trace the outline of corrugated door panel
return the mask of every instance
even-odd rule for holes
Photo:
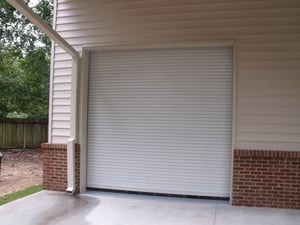
[[[91,53],[89,80],[88,127],[88,163],[87,186],[95,188],[191,195],[229,197],[231,158],[232,121],[232,48],[217,48],[186,48],[104,51]]]

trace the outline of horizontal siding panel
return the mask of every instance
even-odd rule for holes
[[[242,77],[241,81],[242,81],[246,84],[248,84],[251,88],[251,86],[264,85],[268,85],[275,86],[281,84],[282,88],[289,87],[293,88],[292,87],[292,85],[295,84],[299,85],[300,83],[300,77],[295,73],[289,74],[285,74],[285,77],[283,73],[280,74],[275,71],[268,71],[271,72],[270,76],[266,75],[266,76],[263,75],[259,77],[261,78],[257,78],[261,73],[262,72],[258,72],[257,76],[253,76],[253,78],[251,75],[247,77],[245,76]]]
[[[281,40],[279,44],[271,41],[269,43],[265,43],[257,42],[257,41],[253,43],[243,43],[243,45],[240,45],[239,48],[239,52],[240,54],[255,53],[257,54],[257,52],[264,53],[278,53],[284,52],[284,53],[288,52],[292,53],[295,51],[300,51],[300,43],[299,43],[295,41],[287,40],[288,42],[285,43],[282,41]]]
[[[70,106],[70,99],[68,98],[63,99],[65,98],[56,98],[58,99],[53,99],[53,106],[57,105],[64,106]]]
[[[300,135],[300,129],[298,125],[296,124],[286,124],[283,126],[280,124],[263,124],[245,123],[240,123],[239,126],[239,133],[243,134],[246,132],[251,132],[253,133],[257,132],[258,128],[257,128],[259,125],[259,131],[262,135],[266,133],[269,134],[277,133],[278,134],[296,134]]]
[[[60,136],[52,135],[52,143],[61,143],[66,144],[66,141],[69,136],[69,134],[65,136]]]
[[[291,51],[291,50],[285,52],[281,51],[278,55],[278,49],[276,52],[274,49],[274,52],[270,54],[270,52],[263,52],[259,51],[260,53],[258,56],[257,52],[249,52],[245,54],[240,54],[239,59],[242,60],[247,60],[254,61],[252,60],[260,61],[258,60],[266,61],[264,60],[275,61],[279,61],[277,60],[283,61],[296,60],[300,58],[300,48],[299,51],[294,51],[296,50]]]
[[[243,46],[247,46],[244,44],[257,44],[259,47],[259,45],[270,44],[276,44],[277,46],[284,45],[288,43],[295,43],[297,46],[299,43],[298,39],[299,41],[300,34],[296,34],[292,36],[289,34],[284,34],[280,35],[262,35],[264,36],[258,35],[251,35],[251,38],[247,37],[239,37],[239,38],[241,41],[241,45],[238,46],[238,48],[243,48]]]
[[[268,61],[266,60],[262,62],[261,60],[256,60],[248,61],[250,60],[244,61],[240,61],[238,62],[239,66],[240,71],[250,71],[253,73],[259,73],[262,71],[268,74],[272,74],[273,72],[274,71],[279,70],[284,72],[286,70],[291,70],[298,71],[300,68],[300,66],[297,59],[292,59],[294,60],[280,60],[274,61],[270,60]],[[241,72],[241,76],[243,76],[243,72]]]
[[[267,98],[243,97],[239,97],[238,100],[240,100],[241,103],[238,105],[242,107],[245,106],[262,106],[266,105],[276,107],[274,106],[286,107],[293,106],[300,107],[299,97],[298,99],[296,95],[296,97],[290,98],[283,97],[273,98]],[[263,86],[262,86],[260,87],[267,88]]]
[[[105,42],[106,38],[110,38],[113,40],[118,38],[124,41],[131,42],[134,40],[149,40],[149,38],[154,38],[160,35],[162,40],[173,40],[182,41],[191,38],[192,41],[194,39],[186,35],[201,35],[205,37],[223,39],[227,37],[231,37],[232,39],[236,36],[258,35],[287,34],[287,33],[292,35],[300,33],[300,25],[284,25],[272,26],[268,25],[256,26],[244,26],[240,25],[236,27],[231,26],[227,27],[222,26],[214,27],[188,26],[179,23],[175,23],[170,25],[143,24],[139,25],[133,25],[128,29],[138,31],[134,33],[128,33],[128,31],[121,29],[115,29],[111,28],[109,31],[105,32],[105,30],[99,29],[99,31],[93,30],[89,36],[84,36],[79,39],[73,31],[61,32],[60,33],[63,37],[67,39],[70,44],[99,43],[99,39]],[[127,24],[123,24],[124,27]],[[179,27],[183,26],[184,28]],[[201,37],[197,37],[201,39]]]
[[[70,127],[70,121],[68,120],[54,120],[52,121],[53,125],[52,123],[53,128],[58,129],[62,129],[60,128],[65,129],[69,129]]]
[[[72,69],[70,68],[54,68],[54,72],[56,76],[54,77],[63,76],[71,76],[72,72]]]
[[[284,91],[289,89],[296,90],[298,89],[299,85],[297,79],[294,83],[292,80],[288,81],[289,80],[282,79],[282,82],[280,82],[280,79],[274,79],[271,82],[272,78],[270,78],[270,82],[264,81],[261,82],[261,83],[253,81],[250,79],[249,78],[249,83],[251,82],[251,85],[247,83],[246,81],[244,82],[241,81],[239,84],[239,88],[238,91],[246,90],[248,91],[252,89],[253,91],[257,90],[266,89],[273,89],[277,90],[278,89]],[[266,99],[258,99],[256,100],[262,102],[268,100]],[[285,99],[288,101],[289,101],[289,99]],[[280,101],[281,100],[277,101],[280,102]],[[242,101],[241,104],[243,103]]]
[[[225,1],[227,2],[221,1],[216,2],[212,1],[181,1],[183,0],[175,1],[146,1],[148,0],[140,1],[129,1],[114,2],[100,1],[89,1],[89,4],[85,4],[84,2],[74,2],[63,4],[63,1],[59,1],[58,8],[60,12],[69,12],[74,9],[74,14],[69,13],[69,14],[64,13],[63,15],[67,15],[71,16],[78,15],[83,15],[81,9],[86,10],[94,13],[97,9],[104,12],[110,10],[114,9],[124,13],[129,11],[133,13],[137,11],[143,13],[139,15],[147,15],[147,11],[151,15],[155,15],[155,11],[158,14],[168,14],[173,12],[184,11],[192,12],[194,11],[201,12],[214,11],[212,12],[229,11],[258,10],[267,9],[265,10],[276,9],[295,8],[295,6],[300,7],[299,2],[295,0],[283,1],[276,0],[270,1]],[[59,12],[57,16],[60,16]]]
[[[55,50],[55,54],[67,54],[64,49],[59,46],[56,44]],[[72,45],[72,46],[76,51],[81,52],[82,48],[82,45]],[[70,59],[71,61],[71,58]]]
[[[72,58],[66,53],[64,52],[66,51],[59,49],[61,48],[56,47],[56,51],[55,60],[57,61],[61,61],[72,60]]]
[[[54,62],[54,66],[56,69],[67,68],[72,68],[72,61],[70,60],[65,60],[63,61],[56,61]]]
[[[52,115],[54,116],[53,117],[52,120],[55,121],[70,121],[70,115],[67,113],[56,113]]]
[[[53,112],[56,113],[70,113],[70,107],[68,106],[58,106],[54,105],[53,108]]]
[[[242,96],[245,97],[251,97],[260,98],[260,97],[275,98],[280,97],[291,98],[289,97],[294,98],[292,97],[300,98],[300,94],[297,88],[281,87],[283,88],[273,89],[255,89],[255,91],[252,91],[254,90],[250,88],[248,89],[240,89],[238,90],[243,90]],[[284,79],[284,77],[282,77],[278,79]]]
[[[245,132],[241,133],[238,133],[237,135],[237,139],[240,141],[250,141],[259,142],[261,141],[273,143],[271,142],[277,142],[279,138],[280,141],[288,143],[289,142],[300,143],[300,139],[299,138],[300,132],[298,133],[287,133],[289,134],[283,133],[268,133],[268,134],[260,132]]]
[[[267,116],[285,116],[287,117],[292,116],[296,116],[296,117],[300,115],[300,107],[293,105],[286,107],[281,107],[281,106],[277,104],[274,106],[269,106],[263,105],[259,107],[248,105],[243,107],[239,107],[239,112],[238,110],[237,115],[253,115],[258,116],[262,115]],[[262,98],[263,98],[263,96],[259,96]]]
[[[249,149],[268,150],[287,151],[299,151],[299,142],[285,142],[275,141],[271,142],[261,141],[239,141],[239,139],[236,143],[236,149]]]
[[[271,44],[277,46],[285,45],[286,43],[290,43],[295,45],[299,44],[300,35],[295,34],[292,36],[289,34],[279,34],[275,35],[267,35],[267,39],[265,35],[251,35],[251,38],[244,36],[240,36],[239,39],[243,45],[237,45],[238,49],[247,44],[251,43],[252,44],[259,46],[266,44]],[[115,38],[111,37],[111,40],[105,38],[100,41],[99,38],[93,42],[83,44],[86,47],[92,47],[111,46],[119,44],[129,44],[128,40],[126,40],[115,42]],[[204,41],[223,40],[227,40],[226,36],[216,37],[209,37],[204,35],[203,37],[198,36],[192,37],[185,37],[185,40],[192,40],[197,41],[201,40]],[[61,54],[65,53],[65,50],[56,45],[55,50],[55,54]],[[157,39],[153,40],[152,38],[151,44],[156,43],[164,44],[164,39]],[[71,44],[80,53],[82,49],[82,44]],[[149,42],[147,43],[148,38],[144,40],[135,40],[136,44],[149,44]],[[163,38],[168,38],[167,42],[172,41],[176,41],[177,37],[170,36]],[[231,34],[228,38],[234,38]],[[101,37],[106,37],[105,35]],[[206,38],[211,38],[209,40]],[[81,39],[82,37],[78,38]]]
[[[298,71],[294,68],[289,68],[291,67],[287,68],[280,69],[270,68],[261,69],[263,68],[256,69],[246,70],[241,73],[239,77],[241,81],[245,81],[249,80],[258,81],[261,79],[266,81],[267,80],[271,81],[271,79],[280,80],[284,80],[286,79],[290,81],[293,79],[294,80],[299,80],[299,78]],[[276,90],[271,89],[269,90],[261,89],[260,92],[265,91],[272,91],[276,92]],[[274,61],[274,67],[276,63]],[[241,65],[245,66],[245,63]],[[285,86],[282,87],[285,88]],[[288,91],[290,90],[285,90]]]
[[[66,83],[69,84],[71,83],[71,76],[67,75],[63,76],[58,76],[54,77],[53,83],[58,84]]]
[[[292,124],[299,125],[300,127],[300,118],[298,115],[285,117],[284,116],[280,116],[260,115],[254,115],[250,114],[252,115],[240,115],[238,116],[240,121],[241,121],[244,123],[250,123],[261,124],[259,123],[266,124],[278,124],[287,125]],[[258,131],[259,133],[259,130]]]
[[[54,83],[53,88],[54,91],[62,91],[71,90],[71,84],[69,83]]]
[[[69,135],[70,133],[69,134],[69,129],[65,128],[66,129],[61,128],[57,129],[59,128],[53,128],[52,131],[53,135],[56,136],[64,137]]]
[[[99,38],[98,36],[77,38],[73,39],[66,39],[69,43],[75,46],[83,46],[83,44],[86,48],[97,47],[109,47],[113,46],[140,45],[159,44],[163,43],[164,44],[168,44],[173,42],[177,43],[184,40],[182,35],[176,34],[177,36],[173,34],[166,33],[165,35],[161,35],[160,39],[156,39],[156,38],[150,35],[144,34],[139,35],[134,35],[134,41],[132,35],[124,36],[117,35],[113,36],[108,35],[106,36],[101,36],[101,42],[99,42]],[[200,36],[196,32],[188,36],[184,41],[203,41],[207,42],[207,40],[214,41],[220,40],[224,41],[225,40],[231,40],[233,37],[233,35],[223,36],[206,36],[204,35]]]
[[[177,43],[186,41],[187,42],[196,42],[218,41],[225,41],[234,39],[236,35],[231,32],[223,35],[219,33],[212,31],[212,33],[200,33],[192,29],[189,30],[180,31],[172,30],[174,31],[166,30],[155,33],[161,38],[156,39],[152,32],[150,33],[143,32],[135,35],[133,34],[128,34],[124,35],[120,33],[112,35],[104,35],[100,37],[101,41],[99,44],[99,36],[94,36],[78,38],[68,38],[67,40],[70,44],[75,45],[85,45],[85,47],[99,46],[103,46],[132,45],[152,44],[157,43],[169,43],[173,42]],[[282,34],[297,30],[299,28],[292,28],[289,30],[283,30],[279,28],[277,33],[277,31],[272,32],[272,35],[278,35]],[[262,28],[259,34],[264,35],[266,28]],[[84,44],[88,42],[90,44]],[[239,34],[241,36],[244,34]]]
[[[251,10],[235,11],[227,10],[222,12],[218,12],[218,17],[216,17],[216,12],[210,11],[204,11],[200,13],[194,9],[189,11],[178,10],[178,9],[168,13],[161,14],[159,9],[153,10],[129,10],[122,14],[123,19],[137,23],[145,22],[146,23],[176,22],[181,21],[185,22],[190,21],[198,22],[200,25],[203,21],[214,22],[219,22],[221,23],[227,21],[236,24],[239,18],[240,23],[251,24],[258,24],[262,19],[266,19],[266,23],[276,22],[281,16],[284,20],[278,22],[282,24],[285,19],[290,20],[295,17],[296,21],[300,12],[300,8],[284,8],[286,9]],[[83,14],[83,18],[79,13],[75,21],[73,16],[67,16],[68,11],[66,11],[61,13],[57,26],[57,30],[60,31],[77,30],[94,28],[99,29],[104,28],[108,28],[107,24],[101,21],[96,24],[85,22],[90,21],[97,20],[100,12],[99,11],[88,15]],[[120,18],[114,17],[109,20],[114,23],[114,27],[117,27],[116,21],[120,21]],[[102,11],[102,16],[107,17],[107,12]],[[295,20],[290,22],[293,24],[297,24]],[[139,18],[139,21],[134,21],[134,18]],[[80,12],[84,13],[84,11],[81,7]]]
[[[133,20],[128,23],[124,17],[122,21],[117,20],[115,21],[111,21],[112,25],[108,26],[100,23],[95,26],[87,26],[80,29],[77,27],[72,29],[72,26],[68,26],[68,28],[59,26],[57,27],[57,31],[66,38],[77,37],[84,31],[89,33],[91,35],[98,35],[100,30],[101,31],[106,34],[114,33],[119,32],[120,28],[118,27],[125,24],[130,26],[130,28],[140,28],[143,30],[151,29],[154,30],[169,29],[171,30],[175,28],[182,27],[185,29],[195,28],[202,29],[202,32],[205,32],[207,28],[208,30],[222,28],[226,26],[228,30],[233,29],[235,34],[239,30],[245,30],[241,28],[266,27],[282,27],[286,26],[291,27],[299,27],[299,24],[297,22],[298,17],[273,18],[263,18],[263,22],[260,18],[254,19],[241,19],[237,20],[236,18],[232,19],[213,19],[197,20],[193,20],[181,19],[177,17],[177,20],[171,21],[168,19],[167,21],[163,21],[156,17],[157,22],[153,21],[153,17],[146,21],[142,17],[138,20]],[[248,31],[251,32],[251,29]]]
[[[57,99],[60,98],[65,99],[69,99],[71,96],[71,92],[69,91],[55,91],[53,94],[53,99]]]

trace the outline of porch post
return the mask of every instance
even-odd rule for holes
[[[71,89],[71,122],[70,133],[70,137],[67,142],[67,172],[68,176],[67,181],[67,192],[73,195],[76,191],[75,174],[75,146],[77,142],[77,85],[78,87],[77,81],[79,69],[79,62],[78,58],[74,57],[72,59],[72,68]]]

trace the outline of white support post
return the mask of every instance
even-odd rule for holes
[[[79,70],[79,60],[77,57],[73,57],[72,60],[72,68],[71,87],[71,120],[70,133],[70,137],[75,139],[76,141],[77,139],[77,99],[78,101],[77,97],[78,81],[77,81]]]
[[[75,151],[76,147],[75,147],[77,140],[77,85],[78,87],[77,80],[79,69],[79,60],[75,57],[73,57],[72,62],[72,69],[71,90],[71,118],[70,137],[67,143],[67,172],[68,176],[67,183],[67,192],[73,195],[76,191],[76,187],[75,166]]]

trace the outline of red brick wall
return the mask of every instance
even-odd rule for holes
[[[288,208],[300,209],[300,152],[274,151],[244,150],[234,150],[232,200],[232,205],[254,206],[265,207]],[[42,144],[43,156],[43,181],[44,189],[59,191],[65,191],[67,187],[67,146],[64,144]],[[76,144],[75,161],[76,187],[77,192],[79,191],[80,179],[80,146]]]
[[[43,162],[43,188],[47,190],[62,191],[66,191],[67,185],[67,144],[50,144],[46,143],[42,144]],[[79,192],[80,188],[80,147],[77,143],[75,153],[75,161],[76,191]]]
[[[300,209],[300,152],[274,151],[244,150],[234,150],[234,163],[232,197],[232,204],[235,205],[284,208],[289,208]]]

